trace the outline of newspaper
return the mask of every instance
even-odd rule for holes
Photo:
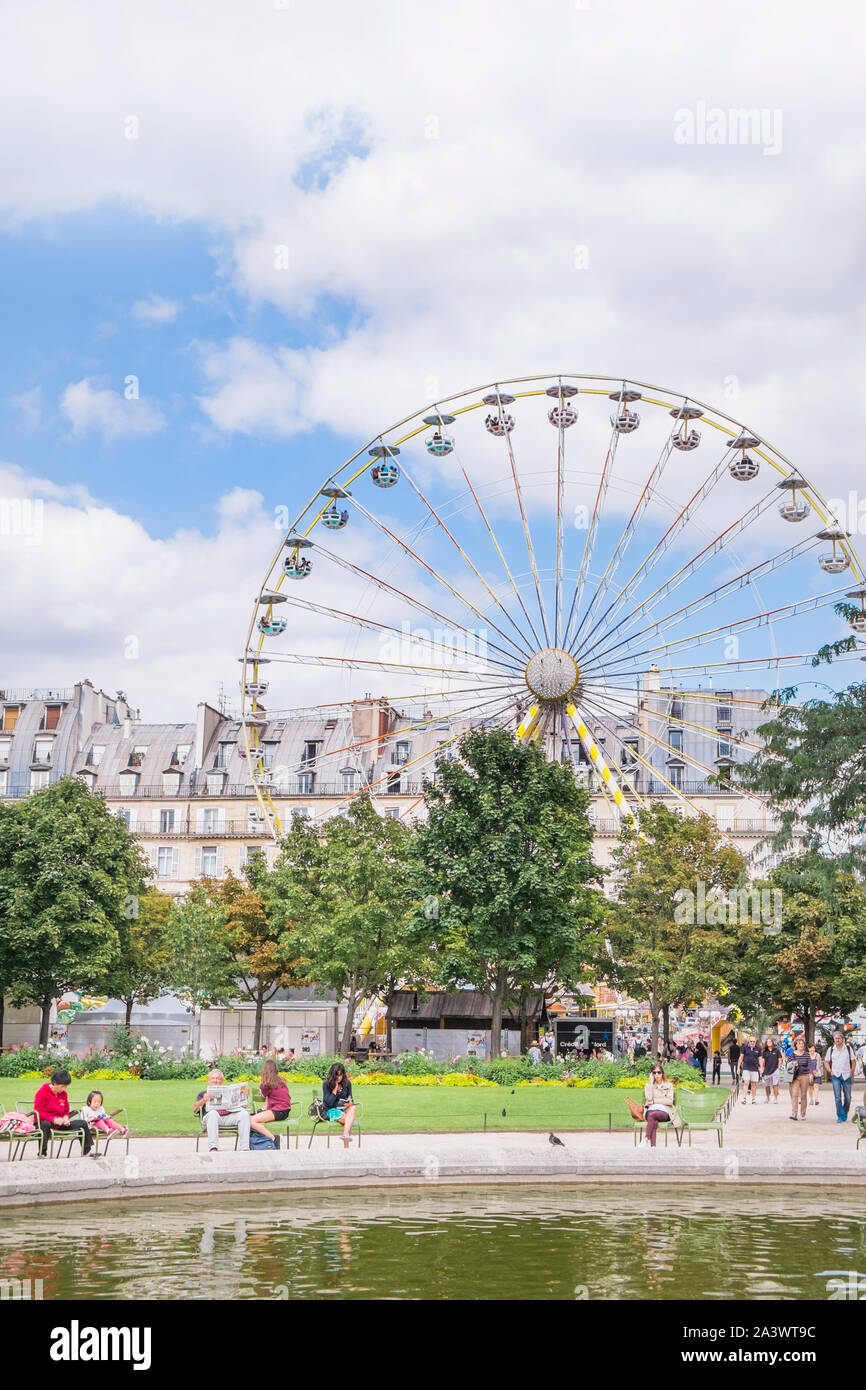
[[[208,1086],[208,1099],[206,1103],[206,1110],[233,1113],[247,1109],[248,1097],[248,1083],[236,1083],[230,1085]]]

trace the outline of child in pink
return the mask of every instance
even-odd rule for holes
[[[95,1090],[88,1095],[86,1104],[80,1108],[80,1117],[88,1123],[91,1128],[108,1135],[116,1133],[126,1136],[129,1132],[127,1128],[116,1123],[114,1119],[107,1113],[104,1107],[102,1092]]]

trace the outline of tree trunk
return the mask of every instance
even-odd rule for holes
[[[651,995],[649,1000],[650,1004],[652,1021],[651,1028],[650,1051],[653,1056],[658,1056],[659,1029],[659,1007],[655,996]]]
[[[506,982],[506,976],[504,971],[498,971],[496,978],[495,987],[492,996],[491,1038],[490,1049],[490,1060],[498,1059],[501,1048],[501,1040],[503,1005]]]
[[[52,1002],[52,996],[48,996],[42,1000],[41,1009],[41,1016],[39,1042],[40,1047],[47,1047],[49,1039],[50,1013]]]
[[[134,996],[129,996],[124,1000],[125,1006],[125,1019],[124,1021],[127,1031],[131,1031],[131,1025],[132,1013],[134,1005]]]
[[[814,1011],[810,1002],[803,1011],[804,1033],[807,1048],[814,1043],[815,1024]]]
[[[528,1031],[529,1027],[527,1009],[527,997],[525,993],[521,995],[519,1010],[519,1022],[520,1038],[519,1049],[521,1056],[526,1053],[529,1044]]]
[[[386,1011],[386,1051],[390,1054],[393,1050],[392,1027],[392,1005],[396,990],[390,989],[383,997],[383,1001]],[[373,1036],[378,1043],[377,1025],[374,1025],[374,1029]]]
[[[663,1040],[666,1053],[670,1043],[670,1007],[669,1003],[665,1003],[662,1007],[663,1033]]]
[[[354,1016],[359,996],[353,979],[348,991],[347,996],[347,1013],[340,1048],[341,1053],[344,1057],[348,1055],[354,1026]]]
[[[264,998],[262,988],[256,992],[255,1001],[255,1013],[253,1047],[257,1053],[261,1045],[261,1038]]]
[[[200,1054],[201,1032],[201,1009],[195,1006],[192,1011],[190,1047],[193,1056],[197,1058]]]
[[[3,1034],[5,1010],[5,996],[0,992],[0,1049],[3,1045]]]

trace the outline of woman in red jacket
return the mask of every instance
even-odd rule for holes
[[[83,1119],[70,1119],[67,1089],[72,1079],[68,1071],[59,1068],[53,1074],[50,1081],[45,1083],[36,1093],[33,1106],[42,1135],[40,1157],[48,1156],[52,1129],[59,1129],[70,1133],[83,1131],[83,1152],[85,1156],[96,1157],[91,1151],[93,1139],[89,1126]]]

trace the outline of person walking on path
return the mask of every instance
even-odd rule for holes
[[[728,1050],[728,1059],[730,1072],[732,1083],[739,1080],[739,1075],[738,1066],[740,1054],[740,1048],[736,1034],[734,1034]]]
[[[746,1084],[746,1089],[742,1103],[746,1104],[751,1093],[751,1104],[756,1104],[758,1085],[760,1081],[762,1066],[762,1058],[761,1051],[757,1038],[753,1035],[749,1035],[740,1052],[738,1065],[741,1079]]]
[[[853,1049],[846,1043],[842,1034],[838,1032],[834,1034],[834,1044],[824,1058],[824,1068],[832,1083],[836,1108],[837,1124],[847,1121],[851,1103],[851,1091],[856,1061]]]
[[[797,1110],[799,1104],[801,1121],[805,1121],[808,1102],[808,1095],[811,1083],[810,1059],[803,1036],[798,1036],[794,1043],[792,1056],[787,1061],[786,1068],[792,1107],[791,1119],[796,1121],[798,1117]]]
[[[721,1084],[721,1063],[722,1059],[720,1050],[716,1049],[713,1053],[712,1080],[712,1085]]]
[[[819,1089],[824,1070],[823,1061],[813,1042],[808,1049],[810,1072],[810,1086],[809,1095],[811,1105],[819,1105]]]
[[[768,1037],[763,1048],[762,1059],[762,1076],[766,1091],[765,1103],[769,1103],[773,1092],[774,1103],[778,1105],[779,1091],[779,1070],[781,1063],[781,1055],[773,1037]]]
[[[708,1053],[706,1045],[702,1039],[699,1039],[694,1050],[694,1055],[699,1067],[703,1081],[706,1082],[706,1076]]]

